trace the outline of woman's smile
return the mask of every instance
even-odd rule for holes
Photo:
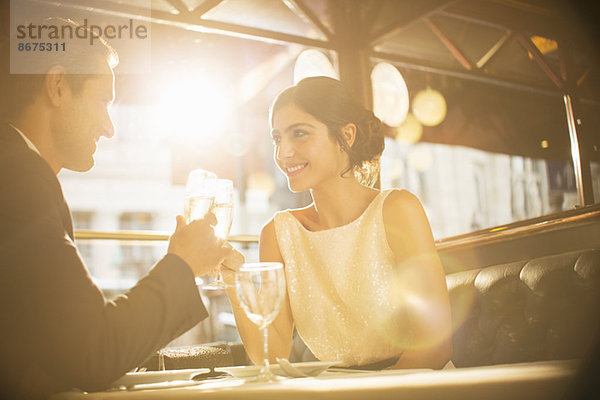
[[[289,164],[284,167],[286,173],[288,177],[291,177],[296,175],[300,173],[304,168],[308,166],[308,163],[301,163],[299,164]]]

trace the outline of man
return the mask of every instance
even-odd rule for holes
[[[86,41],[69,44],[69,54],[51,54],[43,66],[45,73],[37,75],[8,75],[7,45],[3,50],[2,88],[4,99],[0,129],[0,276],[0,315],[1,337],[0,398],[44,398],[53,393],[74,387],[86,390],[97,390],[103,388],[207,316],[193,277],[203,275],[221,263],[237,266],[244,258],[227,243],[215,238],[212,226],[216,221],[212,213],[205,219],[186,224],[181,215],[177,217],[177,227],[169,242],[168,252],[139,283],[125,295],[107,303],[91,279],[74,244],[71,217],[56,176],[62,168],[85,172],[93,167],[97,141],[102,137],[112,138],[114,129],[108,110],[114,98],[114,79],[112,70],[116,64],[116,52],[98,39],[93,47]],[[70,21],[54,19],[52,24],[75,24]],[[88,71],[85,75],[70,75],[73,70]]]

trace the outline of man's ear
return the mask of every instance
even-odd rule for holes
[[[356,131],[357,129],[355,124],[351,123],[348,124],[341,128],[341,134],[343,139],[344,139],[348,146],[348,148],[351,148],[355,140],[356,136]]]
[[[54,65],[46,74],[44,80],[44,91],[53,107],[59,107],[63,102],[68,89],[68,84],[66,81],[66,73],[65,68],[59,65]]]

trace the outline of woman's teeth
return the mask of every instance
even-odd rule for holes
[[[291,167],[286,168],[286,169],[288,173],[292,173],[300,170],[304,168],[307,164],[300,164],[302,165],[298,165]]]

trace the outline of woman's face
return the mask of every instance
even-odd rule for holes
[[[330,138],[327,126],[311,115],[303,111],[291,102],[280,107],[273,115],[273,124],[271,134],[274,145],[274,159],[279,168],[287,177],[290,190],[296,192],[312,189],[332,179],[338,179],[349,163],[348,155],[340,148],[339,144]]]

